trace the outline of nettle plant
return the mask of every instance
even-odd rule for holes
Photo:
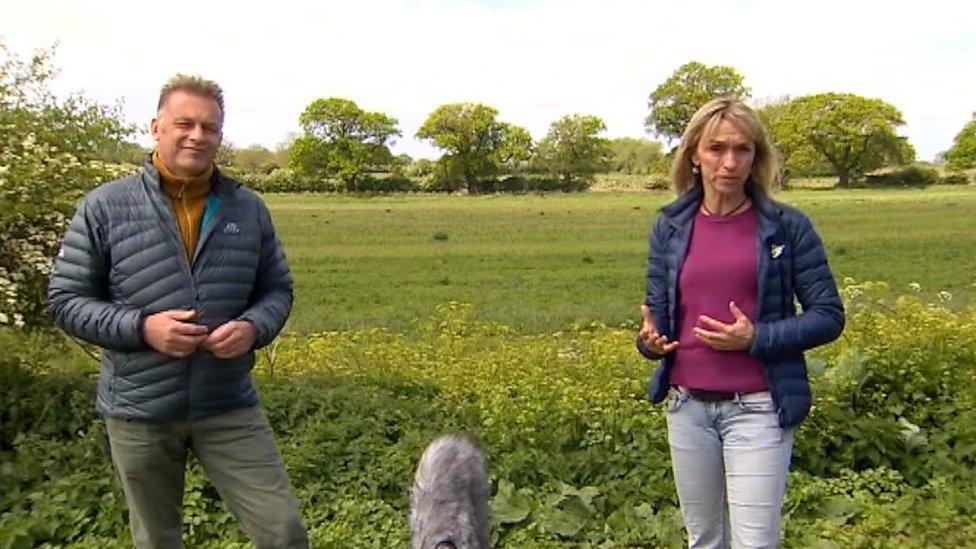
[[[57,98],[50,90],[50,84],[57,72],[51,65],[52,50],[39,50],[28,60],[23,60],[0,42],[0,325],[31,327],[44,325],[45,289],[51,263],[76,202],[86,192],[101,182],[115,178],[129,171],[130,167],[116,165],[100,160],[111,155],[135,129],[122,121],[119,106],[104,106],[79,95]]]

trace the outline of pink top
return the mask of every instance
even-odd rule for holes
[[[722,351],[713,349],[695,336],[693,329],[696,325],[710,330],[709,326],[699,325],[699,315],[705,315],[725,323],[733,323],[735,319],[728,306],[732,300],[754,323],[758,312],[757,301],[758,288],[757,255],[758,213],[753,206],[743,212],[726,217],[710,216],[698,212],[693,221],[692,233],[687,254],[681,269],[678,282],[679,300],[676,312],[679,342],[670,379],[672,384],[693,388],[729,392],[753,392],[767,389],[763,364],[746,351]]]

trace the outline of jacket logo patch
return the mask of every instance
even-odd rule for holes
[[[771,258],[775,259],[781,256],[785,248],[785,244],[773,244],[771,247]]]
[[[228,234],[237,235],[241,233],[240,229],[236,223],[232,222],[228,222],[223,229],[223,234]]]

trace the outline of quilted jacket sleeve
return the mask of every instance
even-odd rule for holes
[[[659,333],[670,336],[670,324],[668,318],[668,276],[666,252],[666,245],[668,225],[664,217],[660,216],[656,221],[650,237],[647,267],[645,303],[651,310],[655,325]],[[646,347],[638,335],[636,343],[639,352],[648,359],[661,359],[661,355]]]
[[[797,213],[798,219],[792,231],[793,259],[792,281],[796,297],[803,309],[799,315],[777,321],[756,323],[755,336],[749,352],[761,360],[782,355],[794,354],[832,341],[841,335],[845,322],[845,312],[821,241],[807,216]]]
[[[239,318],[250,321],[257,328],[257,339],[254,348],[260,348],[269,344],[282,329],[290,313],[293,299],[293,282],[280,241],[276,235],[271,218],[266,206],[259,201],[259,214],[262,233],[261,240],[261,253],[256,281],[251,296],[249,306]]]
[[[108,290],[108,275],[110,259],[106,244],[106,229],[100,221],[94,200],[90,196],[81,202],[69,225],[51,272],[48,289],[49,311],[56,325],[68,333],[108,349],[120,351],[129,351],[145,348],[141,335],[142,312],[137,308],[113,302],[110,298]]]

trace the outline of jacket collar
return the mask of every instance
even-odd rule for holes
[[[237,181],[226,176],[215,165],[211,179],[211,192],[216,194],[224,198],[228,197],[241,185]],[[163,193],[161,186],[161,177],[157,168],[153,165],[150,154],[143,164],[143,169],[150,185],[154,190]]]
[[[677,227],[688,223],[694,216],[703,197],[703,186],[699,184],[689,189],[675,200],[661,209],[662,213],[673,226]],[[782,208],[775,202],[769,198],[765,191],[750,179],[746,184],[745,190],[763,218],[768,223],[778,224],[782,213]]]

